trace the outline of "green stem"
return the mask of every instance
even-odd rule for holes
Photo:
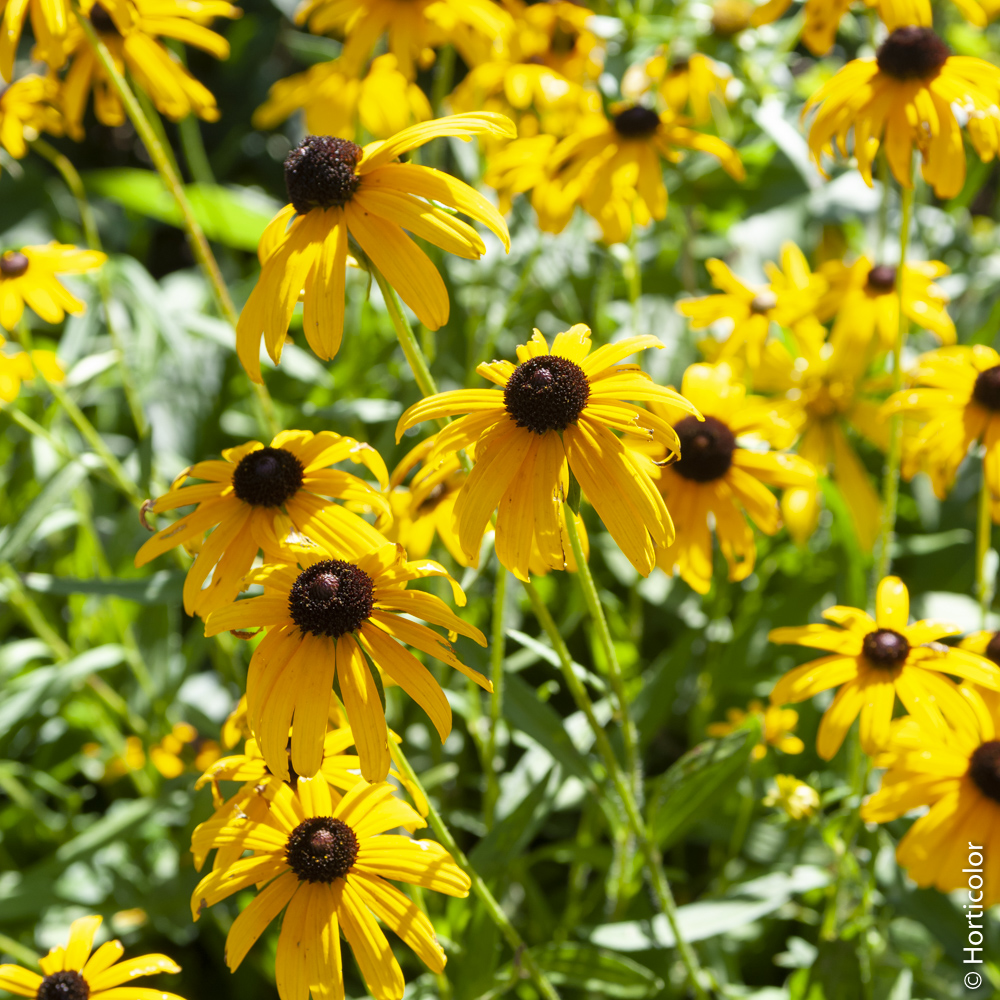
[[[877,553],[873,591],[881,579],[887,575],[891,566],[891,557],[897,509],[902,448],[902,415],[896,412],[890,419],[890,443],[884,477],[880,533],[876,549]],[[908,330],[908,321],[903,308],[903,277],[905,269],[913,204],[914,191],[912,186],[901,188],[902,216],[900,239],[900,256],[896,277],[897,293],[899,309],[899,325],[893,351],[893,392],[898,392],[902,388],[903,380],[901,358]]]
[[[609,738],[598,720],[592,703],[582,682],[574,671],[570,653],[555,622],[533,583],[527,581],[524,586],[535,615],[556,652],[565,683],[578,708],[586,718],[595,738],[595,744],[624,809],[629,826],[637,838],[659,906],[671,929],[691,986],[698,1000],[709,1000],[709,994],[703,983],[706,974],[701,968],[694,950],[682,935],[677,917],[677,908],[665,873],[661,854],[653,836],[641,817],[631,786],[613,751]]]
[[[888,232],[888,220],[892,189],[887,158],[882,151],[878,163],[878,177],[883,190],[883,195],[879,210],[878,223],[878,240],[875,264],[881,263],[884,258],[885,248]]]
[[[401,747],[390,740],[390,750],[394,763],[402,775],[423,793],[428,805],[428,821],[439,842],[452,856],[456,864],[464,871],[471,881],[472,891],[485,907],[490,917],[514,952],[515,956],[545,1000],[559,1000],[559,995],[534,959],[523,940],[493,895],[459,847],[437,809],[427,795]]]
[[[0,953],[5,953],[16,959],[19,963],[31,969],[39,968],[39,955],[30,948],[21,944],[17,941],[4,934],[0,933]]]
[[[491,698],[489,728],[484,755],[484,765],[486,772],[486,792],[484,804],[484,821],[487,828],[492,829],[496,803],[499,796],[499,785],[495,762],[497,747],[497,735],[501,714],[503,693],[505,638],[504,618],[507,576],[507,571],[497,558],[497,564],[492,615],[492,629],[490,651],[491,675],[493,690]]]
[[[628,244],[629,256],[625,271],[625,275],[628,285],[629,300],[632,308],[632,330],[633,336],[639,336],[640,316],[641,282],[642,282],[641,270],[638,255],[638,239],[635,226],[633,225]]]
[[[976,569],[976,591],[981,611],[981,627],[986,628],[988,615],[993,595],[992,583],[987,577],[987,559],[990,548],[992,529],[991,497],[984,461],[982,471],[982,478],[978,501]]]
[[[50,647],[57,660],[68,660],[72,654],[72,650],[46,618],[41,609],[24,587],[20,577],[9,562],[3,561],[0,565],[0,578],[5,579],[9,588],[5,597],[10,606],[17,609],[35,634]]]
[[[209,185],[214,184],[215,178],[205,148],[200,129],[199,120],[194,114],[190,114],[177,123],[178,134],[186,163],[194,183]]]

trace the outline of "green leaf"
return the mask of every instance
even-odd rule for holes
[[[190,184],[184,188],[195,216],[209,239],[237,249],[256,251],[260,237],[273,216],[281,206],[277,201],[253,189],[209,184]],[[134,168],[116,168],[90,172],[83,178],[87,189],[94,194],[104,196],[130,210],[183,229],[181,213],[175,201],[156,172]]]
[[[603,996],[634,1000],[650,996],[664,989],[664,983],[649,969],[632,960],[595,946],[579,942],[553,943],[531,949],[532,955],[554,984],[595,993]]]
[[[71,577],[60,577],[38,573],[23,574],[22,581],[27,588],[36,592],[61,595],[78,594],[117,597],[146,605],[171,604],[180,602],[185,574],[178,571],[163,570],[141,578],[80,579]]]
[[[704,741],[683,756],[653,783],[650,811],[653,833],[661,847],[666,848],[676,841],[688,826],[705,813],[706,806],[716,797],[732,786],[735,778],[743,769],[753,748],[762,738],[760,722],[750,715],[744,727],[722,738]]]
[[[47,514],[58,504],[65,502],[67,496],[83,479],[87,473],[83,464],[77,460],[63,467],[49,481],[10,531],[2,536],[0,543],[0,560],[13,562],[28,545]]]

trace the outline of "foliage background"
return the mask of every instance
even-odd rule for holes
[[[59,331],[32,319],[37,346],[55,346],[68,372],[67,387],[135,486],[130,499],[42,386],[26,387],[15,405],[48,433],[36,436],[0,415],[0,950],[15,961],[56,942],[74,916],[99,911],[133,951],[167,951],[185,970],[169,988],[191,999],[273,997],[273,935],[233,976],[224,968],[222,942],[237,908],[219,904],[193,925],[188,900],[196,879],[188,848],[191,829],[211,811],[209,791],[193,792],[194,768],[168,781],[149,763],[148,751],[182,720],[213,740],[244,684],[248,649],[232,637],[209,641],[180,608],[181,565],[168,557],[138,572],[132,558],[145,536],[133,500],[159,494],[182,467],[261,433],[253,395],[235,357],[231,330],[220,320],[131,125],[107,129],[90,118],[84,143],[58,142],[85,176],[110,261],[115,321],[150,430],[143,437],[132,421],[94,283],[70,280],[90,307]],[[696,759],[669,770],[727,709],[763,697],[794,657],[766,642],[769,628],[808,621],[830,603],[865,604],[866,564],[831,483],[820,529],[804,549],[786,537],[758,538],[758,569],[744,584],[728,584],[721,564],[706,599],[657,571],[643,582],[592,522],[593,562],[638,719],[648,779],[647,800],[672,789],[658,826],[686,931],[734,998],[962,997],[962,903],[909,884],[892,858],[906,820],[879,830],[857,825],[859,760],[845,750],[828,766],[812,750],[819,711],[800,705],[805,754],[748,762],[752,733],[706,743]],[[434,256],[450,287],[452,320],[423,341],[443,389],[476,384],[475,363],[512,354],[536,324],[547,335],[585,321],[601,342],[634,331],[656,333],[667,346],[645,361],[656,380],[675,384],[698,351],[672,303],[683,294],[709,289],[703,259],[720,255],[751,278],[788,238],[812,253],[827,246],[866,250],[876,242],[882,195],[849,170],[824,184],[808,161],[798,118],[803,99],[845,59],[866,50],[870,22],[848,14],[833,54],[818,61],[794,42],[792,19],[729,39],[711,32],[711,7],[656,4],[627,36],[617,8],[600,9],[613,77],[665,40],[686,39],[734,68],[743,93],[717,120],[720,135],[739,146],[749,177],[739,186],[706,158],[692,157],[670,174],[668,220],[638,235],[642,294],[633,302],[623,247],[604,249],[580,215],[560,238],[539,234],[526,204],[515,205],[509,258],[493,242],[481,263]],[[512,580],[508,589],[501,792],[494,830],[483,824],[483,773],[476,749],[485,705],[456,673],[441,674],[457,717],[455,731],[442,749],[416,706],[389,693],[390,718],[460,841],[567,996],[683,996],[675,952],[659,945],[641,868],[627,844],[612,845],[586,783],[593,775],[588,732],[560,684],[553,656]],[[199,126],[212,176],[226,191],[209,191],[201,211],[235,298],[243,301],[256,275],[255,237],[283,198],[282,160],[300,134],[296,121],[273,134],[254,131],[249,118],[275,79],[336,53],[339,44],[293,30],[287,5],[248,0],[242,20],[218,26],[233,46],[227,63],[190,53],[190,66],[218,97],[222,121]],[[344,346],[330,367],[293,347],[267,378],[283,426],[333,430],[369,440],[392,466],[413,442],[392,440],[396,416],[419,396],[377,292],[352,273]],[[993,343],[1000,318],[996,167],[972,159],[966,190],[946,205],[920,194],[912,259],[944,259],[961,342]],[[949,501],[939,504],[921,479],[903,488],[895,569],[911,587],[917,614],[979,625],[972,592],[976,470],[964,469]],[[477,901],[427,901],[449,956],[447,983],[437,982],[400,948],[411,996],[533,996],[531,985],[511,979],[511,957]],[[50,166],[31,156],[0,174],[0,242],[5,248],[55,239],[83,244],[75,202]],[[538,582],[575,656],[594,682],[601,652],[590,636],[579,591],[565,578]],[[799,824],[760,801],[778,771],[808,779],[824,796],[821,815]],[[995,58],[999,29],[976,32],[944,11],[944,33],[956,51]],[[493,567],[464,573],[468,619],[489,631]],[[420,153],[475,183],[483,165],[474,147],[452,142]],[[113,778],[113,763],[135,735],[148,753],[141,768]],[[465,662],[488,673],[488,653],[461,639]],[[361,980],[347,961],[348,995],[363,996]],[[1000,934],[992,923],[985,954],[1000,957]],[[891,203],[886,258],[892,259],[897,206]],[[186,166],[181,131],[166,123],[173,147]]]

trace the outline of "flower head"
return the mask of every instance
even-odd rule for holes
[[[800,820],[812,816],[820,804],[819,794],[814,788],[792,775],[778,774],[775,778],[775,786],[765,797],[763,801],[764,806],[781,808],[792,820]]]
[[[669,109],[677,115],[689,114],[691,122],[698,125],[709,122],[713,119],[712,99],[724,107],[727,102],[727,85],[732,79],[732,72],[706,55],[696,52],[675,57],[664,48],[644,62],[630,67],[622,81],[622,92],[629,100],[636,100],[651,90],[655,90]]]
[[[749,703],[746,710],[735,707],[726,710],[726,721],[713,723],[706,728],[707,735],[717,738],[727,735],[741,728],[748,717],[756,716],[762,724],[762,741],[754,747],[751,755],[754,760],[763,760],[769,746],[783,753],[794,755],[802,753],[804,749],[803,741],[793,734],[800,718],[795,710],[774,705],[764,706],[760,701],[755,699]]]
[[[309,135],[288,155],[284,166],[289,203],[275,216],[260,239],[261,273],[237,323],[237,350],[248,376],[260,382],[259,355],[261,335],[271,359],[278,363],[293,312],[303,290],[303,326],[308,343],[321,358],[330,359],[337,353],[343,333],[345,272],[349,239],[354,241],[426,326],[435,330],[447,321],[450,307],[447,290],[437,268],[403,229],[457,255],[475,260],[486,251],[477,230],[433,202],[450,207],[486,224],[509,250],[509,233],[501,215],[481,194],[448,174],[412,163],[395,162],[398,156],[439,136],[513,135],[509,120],[499,115],[473,112],[411,126],[387,140],[360,147],[345,138]]]
[[[655,547],[670,545],[674,528],[661,496],[633,452],[614,434],[615,430],[642,440],[658,439],[672,454],[677,448],[677,434],[663,418],[631,402],[657,400],[697,418],[697,410],[673,390],[654,385],[636,366],[619,364],[624,358],[648,347],[663,347],[655,336],[632,337],[591,351],[590,329],[580,324],[556,336],[551,346],[537,329],[529,342],[517,348],[518,365],[500,360],[478,366],[477,372],[504,390],[457,390],[438,394],[412,405],[397,424],[397,440],[409,427],[437,417],[467,414],[436,435],[436,443],[425,462],[475,444],[474,468],[455,500],[455,519],[459,541],[467,558],[476,565],[482,536],[496,509],[496,551],[501,563],[520,579],[528,579],[532,544],[536,544],[550,566],[564,564],[561,502],[567,497],[570,470],[619,546],[641,574],[648,575],[655,563]]]
[[[820,624],[775,629],[768,635],[773,643],[791,643],[831,653],[789,671],[776,684],[770,697],[773,705],[805,701],[820,692],[839,686],[839,691],[822,718],[817,741],[817,753],[827,761],[835,755],[852,723],[860,715],[861,749],[872,755],[888,745],[896,694],[907,710],[932,730],[948,729],[948,719],[971,720],[973,711],[954,683],[943,674],[952,674],[1000,691],[1000,670],[994,664],[965,650],[943,646],[937,640],[962,631],[958,626],[929,620],[909,623],[909,595],[904,583],[894,576],[882,579],[877,590],[875,619],[858,609],[838,605],[824,610],[823,616],[843,628]]]
[[[150,511],[156,514],[197,503],[196,509],[154,535],[141,547],[134,560],[139,567],[179,544],[193,544],[200,548],[185,580],[183,596],[186,613],[204,616],[234,599],[260,550],[277,558],[293,532],[336,551],[361,554],[386,543],[384,537],[361,517],[327,499],[331,497],[365,503],[388,515],[389,507],[381,494],[356,476],[329,467],[346,460],[366,465],[384,489],[389,475],[381,458],[371,446],[328,431],[317,433],[293,430],[280,432],[267,447],[256,440],[223,452],[221,460],[202,461],[181,473],[168,492],[151,504]],[[206,482],[184,486],[189,477]],[[213,528],[202,546],[202,537]]]
[[[37,350],[29,353],[20,351],[9,354],[0,351],[0,401],[11,403],[19,396],[22,382],[33,379],[39,371],[50,382],[61,382],[66,376],[54,352],[47,350]]]
[[[33,141],[43,130],[58,136],[62,131],[62,119],[59,109],[59,83],[53,76],[42,77],[35,74],[27,74],[0,91],[0,144],[13,159],[22,159],[28,153],[28,142]]]
[[[67,290],[58,280],[58,275],[91,271],[101,266],[107,260],[106,255],[98,251],[78,249],[74,246],[52,242],[47,245],[27,246],[4,252],[0,257],[0,326],[9,331],[14,329],[21,318],[25,304],[47,323],[57,324],[64,319],[66,313],[77,314],[84,312],[86,306]]]

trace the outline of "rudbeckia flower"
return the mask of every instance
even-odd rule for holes
[[[395,163],[399,155],[441,136],[514,135],[510,121],[499,114],[479,113],[448,117],[410,127],[387,140],[360,147],[347,139],[312,135],[305,138],[285,160],[285,180],[290,203],[275,216],[262,235],[259,256],[263,263],[260,276],[239,318],[236,331],[238,356],[251,379],[260,383],[259,355],[261,335],[271,358],[278,363],[290,320],[303,288],[303,325],[307,341],[320,358],[329,360],[338,352],[343,330],[345,275],[349,238],[356,243],[427,327],[435,330],[447,321],[450,306],[445,284],[431,260],[403,229],[459,256],[477,260],[486,250],[477,230],[433,202],[450,207],[486,224],[509,250],[509,231],[498,211],[477,191],[448,174],[412,163]]]
[[[304,72],[279,80],[270,87],[267,101],[254,112],[252,122],[256,129],[273,129],[299,109],[304,110],[306,128],[309,133],[355,139],[359,126],[377,139],[384,139],[416,123],[433,117],[432,109],[422,90],[399,72],[394,55],[384,54],[373,60],[364,79],[347,74],[340,60],[316,64]]]
[[[879,48],[875,59],[856,59],[845,66],[810,98],[804,109],[819,108],[809,130],[809,145],[820,170],[822,157],[833,153],[833,143],[846,157],[848,134],[854,130],[853,153],[865,183],[872,185],[871,167],[881,144],[894,177],[903,187],[912,187],[911,165],[914,146],[922,155],[922,175],[939,198],[952,198],[960,192],[965,181],[966,163],[961,127],[955,109],[962,110],[970,140],[983,161],[992,159],[1000,147],[1000,67],[975,57],[955,56],[930,27],[890,25],[891,33]]]
[[[229,43],[203,23],[217,17],[239,18],[241,11],[224,0],[82,0],[81,9],[107,47],[120,73],[127,71],[160,112],[175,122],[192,113],[210,122],[220,118],[213,94],[190,74],[179,58],[164,45],[160,38],[176,39],[204,50],[219,59],[229,58]],[[71,62],[62,85],[63,109],[67,134],[78,140],[83,138],[83,122],[88,96],[93,89],[95,117],[105,126],[120,126],[126,121],[123,106],[78,24],[73,23],[63,45],[63,60]]]
[[[737,439],[753,438],[761,445],[787,446],[794,438],[795,429],[779,417],[772,402],[747,397],[743,386],[735,382],[729,364],[714,365],[696,364],[686,369],[680,393],[704,415],[703,422],[690,415],[674,421],[653,402],[650,409],[672,424],[679,440],[680,456],[676,462],[651,469],[652,476],[674,518],[677,534],[672,544],[657,553],[657,563],[668,575],[676,571],[695,591],[704,594],[710,589],[713,573],[713,552],[710,520],[714,520],[716,537],[729,566],[730,580],[746,580],[755,565],[755,540],[747,516],[766,534],[774,535],[780,527],[778,500],[766,486],[785,488],[813,486],[816,478],[816,468],[798,456],[738,446]]]
[[[22,382],[33,379],[37,372],[41,372],[48,381],[58,383],[64,379],[65,374],[54,352],[47,350],[38,350],[30,352],[16,352],[12,354],[0,353],[0,400],[7,403],[12,402],[19,397]],[[4,341],[0,337],[0,345]]]
[[[316,550],[296,550],[297,562],[269,563],[246,578],[264,585],[264,596],[241,600],[213,612],[206,621],[206,636],[229,630],[268,629],[251,658],[247,686],[248,720],[271,772],[287,779],[289,730],[294,719],[290,748],[293,772],[310,777],[320,770],[334,675],[338,678],[348,722],[354,735],[364,779],[381,782],[389,770],[388,739],[383,707],[365,656],[424,709],[444,742],[451,729],[451,711],[447,698],[430,672],[401,643],[405,643],[457,669],[489,692],[493,687],[483,675],[459,662],[450,644],[432,629],[402,616],[409,615],[469,637],[485,647],[486,641],[479,630],[458,618],[441,599],[429,593],[405,589],[408,581],[435,576],[448,577],[457,601],[464,604],[462,591],[441,566],[428,560],[408,561],[401,547],[389,543],[358,557],[341,558]]]
[[[886,768],[880,789],[862,806],[861,815],[866,822],[884,823],[926,806],[930,810],[917,818],[897,847],[896,859],[918,885],[947,892],[970,887],[969,868],[982,868],[980,900],[975,904],[987,908],[1000,902],[1000,699],[991,691],[977,692],[970,692],[980,707],[971,720],[956,719],[952,728],[931,727],[913,717],[898,722],[888,749],[876,758],[875,767]],[[970,856],[978,847],[979,861]],[[970,921],[976,917],[970,908]]]
[[[985,345],[947,347],[924,354],[906,375],[912,386],[893,395],[885,404],[886,413],[899,412],[922,423],[918,430],[907,430],[904,439],[903,476],[908,479],[920,471],[927,472],[937,496],[943,500],[953,483],[958,467],[974,442],[982,442],[985,448],[984,472],[993,496],[1000,499],[1000,354]]]
[[[186,613],[203,617],[234,599],[242,588],[242,581],[261,549],[272,557],[279,555],[293,532],[338,552],[361,553],[385,544],[384,536],[359,516],[329,501],[327,497],[364,502],[384,514],[390,512],[383,496],[356,476],[328,467],[347,460],[365,465],[385,488],[388,476],[382,457],[370,446],[331,432],[281,431],[267,447],[256,441],[223,451],[221,460],[203,461],[182,472],[169,490],[148,508],[154,514],[197,503],[197,509],[156,533],[138,551],[134,561],[139,567],[179,544],[199,544],[206,532],[212,530],[186,575],[183,596]],[[206,480],[196,485],[184,486],[188,478]],[[210,584],[202,589],[211,572]]]
[[[970,634],[961,641],[959,647],[985,657],[995,664],[1000,665],[1000,632],[989,630],[981,630]]]
[[[1000,668],[971,652],[941,645],[937,640],[962,631],[958,626],[929,620],[909,624],[909,598],[906,586],[896,577],[885,577],[877,588],[875,620],[860,609],[836,605],[823,611],[823,616],[843,628],[819,624],[773,629],[768,636],[773,643],[788,643],[828,651],[828,655],[804,664],[786,673],[776,684],[771,695],[771,704],[799,703],[836,686],[840,688],[820,723],[816,750],[825,761],[835,756],[854,720],[860,716],[860,742],[865,753],[874,754],[888,745],[896,695],[910,713],[931,731],[940,732],[949,730],[949,720],[962,720],[971,725],[976,717],[968,701],[944,674],[956,675],[994,690],[1000,690]]]
[[[822,266],[821,273],[830,287],[816,307],[816,315],[822,322],[836,316],[830,342],[850,342],[854,348],[863,351],[871,347],[884,351],[891,350],[898,336],[900,316],[896,266],[874,264],[865,256],[850,265],[831,260]],[[914,324],[933,333],[945,344],[954,344],[956,337],[955,325],[946,309],[949,298],[935,283],[934,279],[948,274],[950,269],[939,261],[907,262],[904,266],[902,281],[903,314]]]
[[[780,808],[790,819],[799,820],[812,816],[820,805],[819,793],[811,786],[792,775],[779,774],[775,776],[774,786],[762,800],[763,806]]]
[[[730,70],[704,54],[695,52],[687,56],[672,57],[667,50],[662,50],[644,63],[634,65],[627,70],[622,82],[622,92],[630,100],[636,101],[645,93],[655,89],[667,107],[677,115],[689,114],[692,124],[705,124],[713,119],[712,98],[723,107],[727,104],[726,89],[733,76]]]
[[[521,64],[532,63],[542,65],[556,71],[567,80],[580,84],[597,80],[604,65],[606,43],[591,30],[592,11],[570,0],[548,0],[544,3],[525,4],[520,0],[506,0],[505,5],[515,19],[508,49]]]
[[[28,246],[5,252],[0,257],[0,326],[9,331],[14,329],[22,317],[24,306],[28,305],[45,322],[53,324],[60,323],[67,312],[76,315],[84,312],[86,306],[67,290],[58,280],[57,275],[91,271],[101,266],[107,259],[105,254],[97,251],[79,249],[73,246],[52,242],[47,245]]]
[[[761,760],[765,758],[769,746],[774,748],[785,754],[796,755],[804,751],[804,743],[794,733],[799,717],[795,710],[774,705],[765,706],[757,699],[749,702],[746,711],[735,707],[726,711],[727,721],[710,724],[706,730],[708,736],[716,738],[725,736],[741,728],[748,717],[755,716],[759,718],[762,726],[762,741],[754,747],[751,755],[754,760]]]
[[[54,135],[60,135],[62,131],[62,119],[58,109],[59,97],[59,84],[53,77],[42,77],[35,74],[27,74],[0,91],[0,144],[13,159],[21,159],[27,155],[29,143],[44,131]]]
[[[437,444],[427,460],[475,445],[474,468],[455,502],[455,516],[460,544],[470,563],[476,566],[482,537],[493,511],[497,511],[495,543],[498,560],[520,579],[528,580],[533,539],[551,566],[560,558],[562,502],[567,496],[570,470],[620,548],[640,573],[647,576],[655,564],[655,546],[666,547],[674,539],[673,525],[663,499],[636,457],[615,434],[614,430],[645,440],[658,439],[670,454],[677,451],[677,436],[665,419],[629,401],[657,401],[698,418],[696,408],[673,390],[655,385],[637,366],[619,364],[625,357],[647,348],[664,346],[655,336],[630,337],[591,352],[590,329],[578,324],[555,338],[551,348],[538,329],[528,343],[517,347],[518,365],[504,360],[481,364],[476,372],[504,390],[454,390],[426,398],[410,407],[398,420],[397,441],[409,427],[439,417],[467,414],[437,434]]]
[[[39,962],[42,975],[12,964],[0,965],[0,988],[13,994],[38,1000],[181,1000],[177,995],[157,989],[136,987],[133,983],[137,977],[162,973],[177,973],[181,969],[173,960],[163,954],[152,954],[119,962],[125,950],[119,940],[107,941],[91,954],[95,935],[102,922],[101,916],[86,916],[72,922],[66,946],[55,946]]]
[[[398,803],[392,796],[392,785],[358,783],[341,798],[320,775],[298,779],[294,792],[288,785],[271,783],[259,793],[268,807],[253,818],[237,816],[212,835],[210,846],[238,845],[255,853],[209,873],[196,887],[191,902],[195,921],[206,907],[256,884],[259,892],[232,924],[226,943],[226,964],[234,971],[266,928],[284,910],[274,972],[280,1000],[335,1000],[344,996],[341,945],[342,933],[374,1000],[400,1000],[406,983],[378,920],[393,930],[433,972],[441,973],[447,961],[426,915],[388,880],[403,882],[457,897],[466,897],[471,882],[439,843],[384,833],[400,825]]]
[[[0,22],[0,77],[13,83],[14,64],[26,19],[30,16],[32,31],[35,41],[34,57],[42,60],[54,69],[61,65],[61,44],[73,22],[74,17],[71,4],[66,0],[0,0],[2,15]]]
[[[725,360],[744,352],[751,368],[758,366],[772,323],[792,329],[800,340],[810,340],[822,335],[822,329],[811,314],[826,286],[824,278],[812,273],[800,249],[792,243],[785,243],[781,249],[781,267],[767,261],[764,268],[770,283],[755,288],[737,277],[723,261],[713,258],[706,261],[706,268],[720,294],[681,300],[677,305],[678,312],[690,318],[693,329],[704,329],[721,320],[731,321],[732,328],[716,360]]]

